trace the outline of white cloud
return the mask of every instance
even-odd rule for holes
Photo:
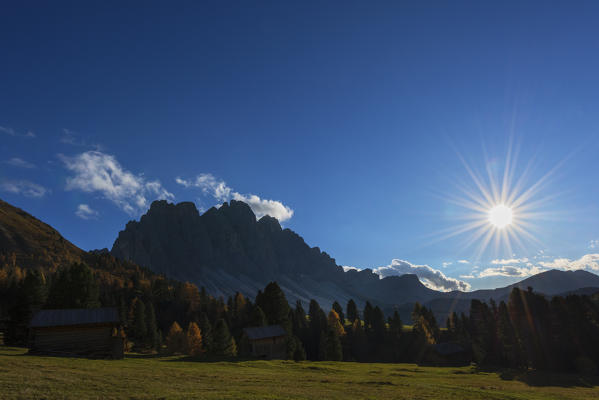
[[[467,264],[471,263],[467,260],[464,259],[456,261],[461,264]]]
[[[478,277],[482,278],[494,276],[517,277],[525,277],[533,275],[540,273],[544,271],[544,269],[537,266],[524,267],[520,267],[505,265],[501,265],[503,266],[497,267],[487,268],[479,273]]]
[[[3,162],[7,164],[16,167],[25,168],[32,169],[30,168],[35,168],[35,165],[22,159],[18,157],[14,157],[10,159]]]
[[[88,193],[99,192],[104,197],[114,203],[130,215],[134,215],[145,210],[148,206],[148,199],[174,199],[174,195],[166,190],[158,181],[147,181],[142,175],[135,175],[123,168],[114,156],[97,151],[88,151],[73,157],[59,155],[68,170],[75,174],[68,178],[66,188],[68,190],[80,190]]]
[[[373,271],[383,277],[395,275],[413,274],[417,275],[421,282],[431,289],[443,291],[461,290],[466,291],[470,289],[470,284],[460,280],[446,276],[439,270],[434,269],[427,265],[415,265],[403,260],[393,259],[390,265],[385,266],[374,269]]]
[[[31,138],[35,138],[36,136],[32,131],[28,131],[25,133],[19,133],[14,130],[14,129],[7,127],[0,126],[0,133],[8,134],[9,136],[22,137]]]
[[[211,196],[219,202],[224,202],[233,199],[238,201],[242,201],[248,204],[258,219],[266,215],[276,218],[281,222],[288,220],[293,216],[294,212],[291,208],[276,200],[263,199],[256,195],[252,194],[242,194],[235,191],[222,180],[217,179],[211,173],[203,173],[191,180],[176,177],[175,182],[187,188],[193,187],[200,188],[205,195]]]
[[[588,246],[590,249],[599,248],[599,239],[595,240],[591,240],[589,243],[589,246]]]
[[[453,262],[443,262],[442,265],[443,268],[445,268],[453,264],[451,263]]]
[[[526,263],[530,260],[529,259],[525,257],[523,258],[502,259],[496,259],[491,261],[491,264],[498,265],[502,265],[517,264]]]
[[[346,272],[352,270],[360,271],[360,269],[356,267],[350,266],[342,266],[342,267],[345,273]]]
[[[463,279],[472,279],[477,278],[473,275],[460,275],[459,277]]]
[[[546,262],[542,261],[538,263],[546,268],[554,269],[571,270],[590,269],[595,270],[599,270],[599,254],[587,254],[576,260],[572,260],[565,258],[557,258],[552,261]]]
[[[88,142],[75,132],[65,128],[63,130],[63,134],[60,139],[60,143],[68,144],[73,146],[82,147],[92,148],[97,151],[103,150],[103,146],[96,144],[86,143]]]
[[[92,209],[86,204],[80,204],[77,209],[75,213],[77,217],[84,219],[84,220],[95,219],[98,217],[99,213],[96,211]]]
[[[22,195],[28,197],[40,198],[46,195],[50,191],[42,186],[38,184],[28,181],[24,180],[18,181],[12,181],[6,180],[1,182],[0,183],[0,190],[6,192]]]

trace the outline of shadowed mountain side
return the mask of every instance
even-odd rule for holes
[[[530,286],[534,291],[550,297],[558,295],[563,296],[570,294],[589,295],[599,292],[599,276],[589,272],[581,270],[571,271],[550,270],[532,276],[514,284],[501,288],[468,292],[455,291],[447,293],[441,293],[434,299],[423,303],[432,310],[439,321],[444,322],[449,314],[455,311],[457,313],[463,312],[467,314],[469,312],[471,299],[476,299],[488,302],[491,298],[498,303],[507,300],[512,289],[517,287],[522,290],[527,290]]]
[[[424,301],[432,299],[438,293],[425,287],[414,274],[382,279],[370,270],[344,272],[328,254],[316,247],[310,248],[301,237],[289,229],[283,229],[275,218],[266,216],[257,221],[255,215],[247,204],[234,200],[218,208],[211,208],[201,216],[192,203],[171,204],[165,201],[155,201],[139,222],[131,221],[116,239],[111,252],[116,257],[130,260],[176,279],[193,281],[215,295],[232,295],[237,289],[252,297],[270,281],[277,280],[292,303],[299,299],[306,303],[314,297],[323,307],[329,307],[335,299],[343,303],[353,297],[360,305],[369,300],[386,308],[409,301]]]
[[[64,264],[81,261],[85,253],[63,237],[55,229],[24,211],[5,202],[0,199],[0,267],[4,264],[26,268],[33,268],[43,265],[47,268],[56,268]]]
[[[394,309],[400,309],[403,320],[408,321],[415,301],[432,308],[442,324],[450,311],[467,312],[472,298],[487,300],[492,298],[498,301],[505,299],[513,287],[526,288],[531,285],[536,291],[552,295],[591,286],[599,286],[599,276],[586,272],[548,271],[503,288],[470,292],[438,292],[424,286],[415,275],[390,276],[382,279],[370,269],[345,271],[327,254],[316,247],[310,248],[301,236],[288,229],[283,229],[275,218],[266,216],[257,221],[255,215],[247,204],[234,200],[200,215],[193,203],[172,204],[165,201],[155,201],[139,222],[131,221],[119,234],[111,251],[115,257],[130,260],[176,279],[192,281],[215,295],[229,296],[238,290],[251,298],[270,281],[277,280],[291,303],[301,299],[306,305],[313,297],[326,309],[336,300],[343,304],[352,297],[361,308],[367,300],[378,305],[388,314]]]

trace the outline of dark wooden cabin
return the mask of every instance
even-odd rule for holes
[[[109,358],[118,359],[123,358],[123,350],[124,338],[121,334],[122,326],[117,308],[99,308],[97,309],[76,309],[42,310],[35,314],[30,324],[30,353],[36,353],[57,355],[80,356],[98,358]]]
[[[454,342],[443,342],[445,343],[440,343],[430,346],[421,364],[425,365],[446,366],[462,366],[470,364],[471,360],[471,353],[461,345]]]
[[[268,359],[286,359],[286,331],[279,325],[270,325],[272,326],[244,328],[244,333],[247,337],[250,348],[250,354],[256,357]]]

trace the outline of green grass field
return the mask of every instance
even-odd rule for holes
[[[5,399],[99,399],[107,398],[146,399],[160,398],[175,399],[197,398],[202,399],[591,399],[599,399],[599,388],[587,379],[573,375],[528,374],[519,376],[504,372],[477,372],[471,367],[447,368],[421,367],[411,364],[370,364],[326,362],[260,361],[225,362],[198,362],[179,357],[158,357],[131,355],[125,359],[116,361],[34,356],[26,355],[24,349],[0,346],[0,398]]]

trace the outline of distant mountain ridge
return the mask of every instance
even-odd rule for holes
[[[139,221],[130,221],[115,241],[111,252],[115,257],[131,260],[155,271],[180,280],[190,280],[214,294],[230,295],[238,290],[251,297],[270,280],[277,280],[292,303],[299,299],[306,302],[313,298],[327,308],[335,299],[342,303],[352,298],[360,304],[370,301],[381,306],[388,311],[394,308],[401,309],[403,317],[408,317],[414,302],[419,302],[433,308],[442,319],[452,310],[467,311],[471,299],[488,300],[492,298],[498,301],[505,299],[513,287],[526,288],[531,285],[536,291],[550,295],[573,291],[586,287],[599,287],[599,276],[585,271],[547,271],[503,288],[470,292],[438,292],[424,286],[415,275],[390,276],[382,279],[370,269],[344,271],[328,254],[317,247],[310,248],[299,235],[289,229],[283,229],[275,218],[266,216],[257,221],[255,215],[247,204],[234,200],[217,208],[212,208],[201,215],[192,202],[173,204],[163,201],[156,201]]]
[[[233,200],[217,208],[211,208],[201,216],[193,203],[172,204],[165,201],[154,201],[146,214],[137,221],[129,222],[114,243],[111,253],[116,257],[130,260],[177,279],[195,282],[215,294],[229,295],[238,290],[252,297],[269,281],[276,280],[283,287],[290,301],[301,300],[307,303],[312,297],[324,305],[330,305],[333,300],[346,301],[352,298],[363,303],[368,300],[390,307],[398,301],[425,301],[433,297],[436,292],[424,286],[414,274],[382,279],[370,270],[344,272],[328,254],[316,247],[310,248],[299,235],[289,229],[283,229],[275,218],[266,215],[258,221],[248,204]]]
[[[205,287],[212,294],[225,296],[240,291],[251,298],[271,280],[277,280],[291,303],[301,299],[305,304],[313,298],[326,308],[335,300],[343,304],[352,298],[361,306],[367,301],[382,307],[387,314],[394,309],[400,310],[403,320],[409,321],[414,302],[419,302],[433,309],[441,324],[450,311],[468,312],[471,299],[504,301],[513,287],[525,289],[529,286],[546,295],[591,294],[599,291],[599,276],[585,271],[547,271],[503,288],[470,292],[438,292],[424,286],[415,275],[392,276],[382,279],[370,269],[345,271],[327,254],[316,247],[310,248],[299,235],[288,229],[283,229],[275,218],[266,216],[257,221],[248,204],[234,201],[200,215],[193,203],[170,204],[165,201],[154,202],[146,214],[138,221],[130,221],[116,239],[110,254],[105,250],[85,252],[60,235],[55,229],[24,211],[0,200],[0,268],[13,264],[25,268],[52,269],[82,261],[109,274],[125,274],[141,266],[181,281],[189,281]]]

